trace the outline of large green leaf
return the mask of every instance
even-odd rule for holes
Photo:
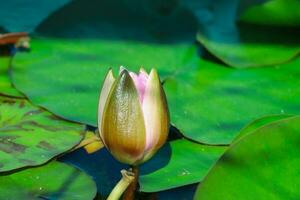
[[[148,70],[153,67],[157,68],[161,76],[166,77],[171,74],[179,67],[189,67],[192,59],[197,58],[191,46],[182,44],[160,44],[124,41],[87,40],[43,39],[32,39],[32,51],[27,54],[18,54],[14,60],[12,77],[15,85],[19,90],[26,94],[33,103],[44,107],[58,115],[68,119],[96,126],[97,118],[97,107],[99,94],[103,79],[107,72],[109,67],[117,68],[122,65],[127,67],[131,70],[137,70],[142,66]],[[118,74],[116,69],[114,75]]]
[[[140,190],[144,192],[155,192],[169,189],[199,182],[204,178],[208,171],[223,153],[226,147],[218,146],[211,146],[194,143],[184,139],[180,139],[170,143],[171,147],[171,157],[167,165],[155,171],[140,177]]]
[[[244,127],[241,130],[238,135],[234,140],[235,141],[239,140],[242,137],[263,126],[276,121],[290,117],[292,117],[292,115],[280,114],[276,115],[271,115],[265,116],[261,118],[255,120],[248,124]]]
[[[300,1],[298,0],[270,0],[265,3],[261,5],[258,5],[251,7],[244,12],[240,19],[246,22],[259,24],[266,25],[291,26],[299,26],[300,24]]]
[[[59,162],[54,161],[46,165],[38,167],[25,169],[14,173],[8,174],[4,174],[0,175],[0,199],[11,200],[15,200],[19,199],[26,200],[36,200],[41,199],[56,200],[92,200],[96,194],[96,188],[95,184],[91,178],[84,173],[75,168]]]
[[[198,33],[197,38],[200,43],[211,53],[222,61],[230,66],[238,68],[256,67],[263,66],[268,66],[287,62],[296,57],[300,51],[300,29],[298,28],[283,28],[243,24],[239,24],[239,26],[235,27],[234,26],[225,30],[219,27],[204,30]]]
[[[8,70],[10,59],[9,57],[0,57],[0,94],[3,95],[11,96],[16,97],[22,97],[22,93],[21,95],[12,85],[10,80],[8,76]]]
[[[204,180],[200,185],[196,194],[195,199],[199,199],[203,200],[208,199],[222,200],[231,199],[268,199],[276,200],[283,199],[300,199],[300,194],[299,190],[300,184],[300,176],[298,167],[300,164],[300,150],[299,146],[300,134],[300,117],[296,116],[271,123],[260,128],[242,138],[231,146],[212,169]]]
[[[273,114],[295,114],[300,113],[300,82],[299,78],[300,70],[299,66],[300,60],[299,58],[295,62],[283,65],[278,65],[273,67],[239,70],[228,68],[205,61],[200,61],[199,65],[176,74],[173,78],[169,78],[164,85],[169,102],[172,122],[184,135],[190,138],[204,143],[223,144],[230,143],[238,133],[240,129],[251,121],[262,116]]]
[[[21,100],[1,97],[0,100],[0,171],[6,171],[26,166],[30,166],[39,165],[46,162],[52,158],[70,149],[80,142],[84,129],[83,125],[76,124],[61,120],[55,116],[39,108],[33,106],[25,100]]]

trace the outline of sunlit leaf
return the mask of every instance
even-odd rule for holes
[[[241,130],[238,135],[234,140],[235,141],[236,141],[249,133],[250,133],[255,130],[264,126],[264,125],[268,125],[269,123],[278,121],[279,120],[287,118],[293,116],[291,115],[279,114],[277,115],[268,115],[261,118],[255,120],[248,124],[244,127]]]
[[[84,129],[83,125],[76,124],[61,120],[48,112],[33,106],[25,100],[21,100],[1,97],[0,100],[0,172],[27,166],[33,166],[43,164],[52,158],[69,150],[80,142]]]
[[[203,60],[196,66],[192,69],[184,70],[166,81],[164,85],[170,108],[172,122],[185,136],[204,143],[221,144],[229,144],[238,134],[240,129],[253,120],[266,115],[275,114],[295,114],[300,113],[300,79],[299,79],[300,67],[299,69],[300,59],[288,64],[282,65],[277,65],[273,67],[238,70],[211,63]]]
[[[299,190],[300,184],[300,176],[298,168],[300,164],[300,160],[299,156],[300,152],[299,146],[300,134],[300,117],[296,116],[280,120],[266,125],[248,134],[239,140],[230,147],[211,170],[205,179],[199,186],[195,198],[203,200],[209,199],[220,199],[224,200],[235,199],[251,199],[254,197],[259,200],[268,199],[276,200],[283,199],[298,199],[300,196]]]
[[[32,39],[32,52],[19,54],[14,58],[12,76],[15,86],[27,96],[33,103],[41,106],[62,117],[75,121],[97,126],[98,99],[103,80],[109,68],[112,67],[116,76],[118,73],[118,68],[122,65],[131,70],[138,70],[142,66],[149,71],[152,67],[157,68],[161,77],[167,77],[180,67],[190,67],[192,62],[198,57],[193,52],[191,45],[179,44],[151,44],[139,42],[121,41],[90,40],[88,39],[83,40],[51,39]]]

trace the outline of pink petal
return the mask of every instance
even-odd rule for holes
[[[162,146],[167,137],[169,126],[169,118],[168,109],[165,96],[157,73],[155,69],[152,69],[149,76],[146,86],[142,107],[144,116],[146,131],[146,141],[145,152],[151,151],[155,151]]]
[[[148,78],[148,74],[142,69],[141,69],[139,74],[137,76],[137,74],[133,72],[129,72],[130,75],[133,80],[138,93],[139,94],[140,102],[143,103],[144,96],[146,87],[146,85]]]

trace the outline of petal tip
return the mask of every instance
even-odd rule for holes
[[[157,70],[154,68],[152,68],[149,75],[149,79],[152,81],[159,81],[160,84],[160,80]]]
[[[111,77],[109,78],[115,79],[112,68],[110,67],[106,76],[107,77]]]
[[[139,73],[148,75],[147,71],[142,67],[141,67],[139,71]]]
[[[128,71],[127,68],[121,65],[119,68],[119,74],[122,74],[123,71]]]

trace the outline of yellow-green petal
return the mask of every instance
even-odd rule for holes
[[[107,100],[109,93],[112,87],[114,82],[115,82],[115,78],[114,77],[111,68],[107,74],[102,87],[99,100],[98,109],[98,124],[100,136],[102,138],[101,130],[100,130],[102,118],[103,113],[105,104]]]
[[[134,85],[133,81],[127,71],[128,70],[124,70],[114,84],[112,88],[106,103],[104,110],[101,129],[103,136],[105,144],[114,157],[121,162],[128,164],[135,164],[143,155],[144,150],[146,141],[145,128],[143,115],[137,91]]]

